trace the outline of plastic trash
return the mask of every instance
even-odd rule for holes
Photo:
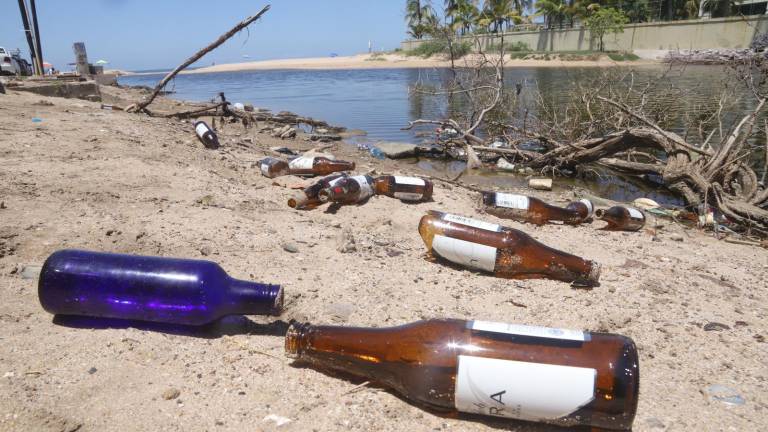
[[[384,159],[387,157],[386,156],[382,150],[381,150],[377,147],[369,147],[369,152],[374,158],[379,159]]]
[[[42,118],[36,117],[34,117],[31,119],[33,123],[41,123],[43,121]]]

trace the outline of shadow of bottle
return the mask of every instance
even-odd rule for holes
[[[246,317],[237,315],[227,316],[211,323],[200,326],[193,326],[132,320],[68,315],[54,315],[52,322],[56,325],[79,329],[118,329],[135,328],[141,330],[157,332],[175,335],[211,339],[215,339],[224,336],[242,335],[271,336],[284,337],[289,326],[288,322],[277,320],[265,324],[257,323]]]

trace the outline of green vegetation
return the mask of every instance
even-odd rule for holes
[[[523,52],[528,52],[532,51],[530,47],[525,43],[521,41],[511,43],[504,43],[504,53]],[[486,49],[487,52],[500,53],[502,48],[501,44],[495,44],[491,43]]]
[[[636,55],[632,53],[624,53],[618,52],[620,53],[607,53],[608,57],[615,61],[635,61],[639,59],[639,56]]]
[[[451,48],[446,40],[431,40],[421,43],[417,48],[404,52],[408,56],[418,56],[424,58],[429,58],[436,55],[440,55],[451,56]],[[471,50],[471,44],[468,42],[462,42],[460,43],[453,43],[453,58],[456,59],[460,58],[468,54]]]
[[[623,33],[624,26],[628,21],[628,17],[622,12],[616,9],[610,8],[599,9],[588,17],[585,22],[585,26],[589,29],[592,37],[598,40],[599,44],[599,51],[604,51],[604,36],[609,33],[615,34],[619,33]]]

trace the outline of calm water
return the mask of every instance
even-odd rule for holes
[[[332,124],[367,131],[366,139],[374,143],[378,140],[416,142],[424,140],[412,131],[400,130],[411,120],[418,118],[440,119],[448,116],[448,105],[444,97],[423,96],[408,91],[415,83],[437,87],[447,79],[447,71],[431,69],[377,69],[373,70],[316,70],[308,71],[286,70],[180,75],[166,88],[176,92],[172,97],[185,100],[208,101],[223,91],[231,102],[251,103],[257,107],[278,111],[285,110],[327,121]],[[717,101],[725,85],[730,85],[724,72],[718,67],[696,66],[667,73],[664,86],[654,86],[649,91],[651,102],[671,114],[663,126],[681,132],[685,120],[680,112],[703,111],[717,105]],[[545,98],[563,104],[575,97],[578,84],[601,79],[604,68],[516,68],[505,71],[505,81],[513,88],[516,82],[523,85],[522,98],[530,97],[537,88]],[[654,190],[641,182],[618,180],[614,177],[602,177],[581,185],[588,187],[600,195],[615,199],[630,200],[640,196],[648,196],[666,202],[679,202],[666,195],[663,190]],[[647,83],[658,83],[664,70],[660,67],[638,68],[633,78],[638,88]],[[524,180],[518,176],[498,174],[491,176],[472,176],[470,182],[521,185]],[[120,77],[120,84],[155,86],[162,74]],[[438,172],[448,173],[461,172],[463,164],[431,161],[417,162]],[[734,98],[734,106],[727,112],[732,119],[752,107],[752,98]],[[688,136],[692,142],[697,138]]]

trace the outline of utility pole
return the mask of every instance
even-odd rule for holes
[[[34,29],[36,45],[36,51],[41,71],[44,75],[44,68],[43,63],[44,63],[42,50],[41,47],[41,41],[36,10],[35,0],[30,0],[31,12],[32,20]]]
[[[33,39],[33,35],[30,26],[26,5],[24,0],[18,0],[19,7],[24,27],[25,34],[27,39],[35,73],[35,74],[40,75],[42,74],[42,65],[38,63],[35,44]]]

